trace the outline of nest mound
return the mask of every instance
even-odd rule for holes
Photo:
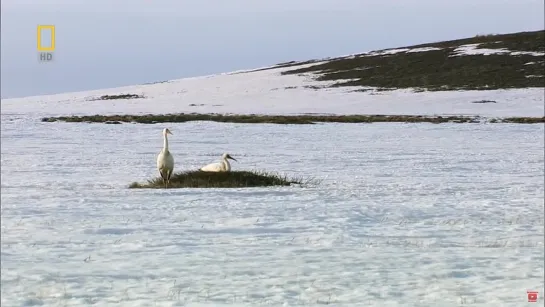
[[[285,175],[278,174],[261,171],[242,171],[220,172],[186,171],[173,174],[169,182],[168,188],[234,188],[255,187],[278,186],[289,186],[293,184],[303,184],[303,178],[289,178]],[[145,183],[141,183],[133,182],[128,188],[165,188],[163,181],[161,177],[153,178]]]

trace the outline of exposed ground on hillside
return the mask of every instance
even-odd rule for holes
[[[102,100],[108,100],[127,99],[131,99],[146,98],[142,95],[134,94],[119,94],[117,95],[103,95],[99,97],[92,97],[88,98],[89,101]]]
[[[315,79],[319,81],[340,81],[333,86],[353,86],[376,87],[385,89],[412,88],[419,90],[474,90],[541,87],[545,86],[544,74],[545,70],[545,31],[515,33],[511,34],[478,36],[470,38],[382,50],[346,57],[329,59],[327,62],[313,66],[283,72],[283,75],[309,73],[319,74]],[[296,66],[303,63],[290,62],[278,65],[280,67]]]
[[[330,59],[320,59],[303,62],[290,62],[266,68],[165,81],[149,84],[80,92],[2,100],[2,113],[15,115],[27,112],[34,114],[46,122],[58,121],[119,123],[124,122],[147,123],[208,121],[247,123],[308,124],[316,122],[505,122],[544,123],[545,31],[536,31],[501,35],[481,36],[459,40],[431,43],[395,49],[382,50]]]
[[[424,122],[433,123],[477,123],[486,120],[492,123],[545,123],[545,117],[516,117],[484,119],[477,116],[434,116],[392,115],[298,115],[292,116],[270,115],[233,115],[211,114],[182,114],[169,114],[127,115],[115,115],[107,116],[103,115],[83,116],[71,116],[51,117],[41,118],[45,122],[53,122],[57,121],[70,122],[103,123],[110,124],[133,123],[155,124],[158,123],[177,123],[193,121],[206,121],[240,123],[263,123],[286,124],[312,124],[321,122],[350,123],[396,122],[403,122],[420,123]]]

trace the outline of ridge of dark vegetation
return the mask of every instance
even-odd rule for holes
[[[354,91],[371,91],[372,95],[379,92],[405,88],[415,91],[476,90],[545,87],[545,38],[545,30],[495,35],[479,35],[475,37],[380,50],[357,55],[300,62],[292,61],[257,70],[265,70],[283,67],[292,69],[281,73],[285,75],[294,74],[309,74],[319,81],[334,81],[323,85],[309,85],[303,87],[317,90],[327,87],[355,87]],[[180,113],[176,114],[63,116],[42,118],[42,122],[53,122],[57,121],[117,124],[126,123],[141,123],[150,124],[171,122],[208,121],[238,123],[311,124],[322,122],[351,123],[396,122],[418,123],[422,122],[437,123],[474,123],[478,122],[501,123],[545,123],[545,117],[526,117],[484,118],[477,116],[447,115],[443,116],[393,115],[256,115]],[[485,55],[481,54],[469,54],[459,55],[457,48],[470,44],[479,49],[490,49],[503,52]],[[142,95],[122,93],[117,95],[105,95],[89,99],[95,100],[127,99],[146,98]],[[476,101],[467,101],[474,104],[499,103],[493,100],[483,99]],[[440,48],[436,50],[419,50],[412,52],[402,49],[414,49],[417,48]],[[309,67],[300,67],[302,64],[316,63]],[[297,88],[289,85],[285,90]]]
[[[104,95],[97,97],[88,98],[89,101],[106,100],[126,99],[136,99],[145,98],[145,96],[136,94],[118,94],[116,95]]]
[[[380,50],[352,56],[300,62],[289,62],[280,64],[272,68],[287,67],[294,67],[294,69],[282,72],[283,75],[313,73],[316,81],[338,81],[330,87],[357,86],[390,89],[412,88],[418,90],[438,91],[453,90],[482,90],[535,87],[545,87],[545,57],[529,54],[525,52],[545,53],[545,30],[496,35],[480,35],[475,37]],[[513,52],[524,52],[513,56],[509,53],[484,55],[480,54],[454,56],[458,47],[468,44],[477,44],[477,49],[501,49]],[[415,52],[399,52],[392,54],[381,54],[381,52],[396,49],[430,48],[428,47],[441,48],[437,50]],[[298,65],[325,61],[327,62],[308,67],[297,68]]]
[[[241,171],[219,172],[185,171],[174,174],[171,178],[168,188],[241,188],[256,187],[279,186],[290,186],[294,184],[300,184],[315,183],[314,179],[294,178],[289,178],[288,176],[264,171]],[[162,178],[158,177],[143,183],[133,182],[128,188],[165,188]]]
[[[110,124],[133,123],[153,124],[162,123],[178,123],[194,121],[205,121],[238,123],[260,123],[283,124],[304,124],[327,123],[369,123],[378,122],[431,123],[477,123],[488,120],[478,116],[434,116],[412,115],[254,115],[256,114],[244,115],[203,114],[195,113],[180,113],[178,114],[158,114],[136,115],[106,115],[72,116],[48,117],[42,118],[42,122],[55,122],[57,121],[66,122],[103,123]],[[488,121],[492,123],[545,123],[545,117],[510,117],[506,118],[495,118]]]

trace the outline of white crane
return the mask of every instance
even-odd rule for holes
[[[164,143],[163,148],[157,157],[157,167],[165,185],[165,188],[167,188],[170,179],[173,172],[174,166],[174,159],[168,148],[168,141],[167,134],[172,134],[168,128],[164,128],[163,131]]]
[[[232,157],[227,153],[222,154],[222,158],[221,162],[217,163],[212,163],[200,168],[200,171],[209,172],[230,172],[231,168],[230,164],[227,159],[230,159],[236,161],[238,161],[234,158]]]

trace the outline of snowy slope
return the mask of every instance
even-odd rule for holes
[[[325,82],[315,81],[312,75],[280,75],[284,71],[322,63],[316,63],[280,68],[230,73],[174,80],[162,83],[129,86],[117,88],[2,100],[2,110],[4,114],[28,112],[38,115],[71,115],[113,114],[172,113],[190,112],[205,113],[272,114],[328,113],[335,114],[397,114],[416,115],[455,114],[497,117],[520,116],[539,117],[544,116],[544,103],[543,88],[513,89],[505,90],[471,91],[417,92],[410,90],[356,92],[359,88],[325,88],[335,82]],[[89,101],[91,98],[122,93],[141,94],[147,98],[142,99]],[[471,103],[480,100],[492,100],[498,103]],[[428,49],[412,51],[413,52],[424,52]],[[386,52],[394,53],[400,50],[391,50]]]

